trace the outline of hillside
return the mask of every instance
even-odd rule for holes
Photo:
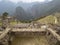
[[[44,24],[50,23],[55,24],[55,20],[57,20],[57,24],[59,24],[60,26],[60,13],[55,13],[54,15],[50,15],[45,17],[41,19],[38,19],[37,21]]]
[[[38,20],[38,22],[43,23],[54,23],[55,21],[54,17],[51,15],[50,16],[46,16],[46,17]]]

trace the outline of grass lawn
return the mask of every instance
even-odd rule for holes
[[[16,21],[15,21],[10,22],[11,25],[14,25],[18,23]],[[18,22],[20,25],[21,22],[20,21]]]
[[[0,26],[2,26],[2,22],[0,22]]]
[[[38,20],[38,22],[43,23],[53,23],[54,25],[55,20],[53,16],[51,15],[49,16],[48,16],[42,19]]]

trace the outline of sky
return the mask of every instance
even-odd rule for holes
[[[15,3],[20,2],[18,1],[27,2],[37,2],[35,1],[40,2],[44,2],[46,0],[9,0],[10,1],[14,2]],[[7,2],[8,0],[6,0]],[[0,0],[0,1],[1,1],[2,0]],[[50,0],[50,1],[51,1],[52,0]],[[5,1],[5,0],[4,0],[4,1]]]

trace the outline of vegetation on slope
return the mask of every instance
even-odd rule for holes
[[[49,15],[51,16],[46,16],[45,18],[38,20],[38,22],[43,23],[53,23],[54,24],[55,23],[55,19],[54,19],[53,15]]]

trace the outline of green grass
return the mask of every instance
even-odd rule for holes
[[[49,16],[48,16],[42,19],[38,20],[38,22],[43,23],[53,23],[54,25],[55,20],[53,16],[51,15]]]
[[[11,25],[14,25],[18,23],[16,21],[15,21],[10,22]],[[20,21],[18,22],[20,25],[21,22]]]
[[[0,26],[2,26],[2,22],[0,22]]]

